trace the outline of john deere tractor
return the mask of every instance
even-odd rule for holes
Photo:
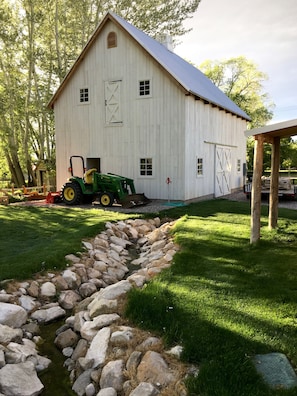
[[[128,208],[141,205],[145,205],[151,202],[144,194],[136,194],[133,180],[129,178],[110,173],[106,174],[98,173],[96,168],[86,170],[83,177],[73,176],[72,158],[80,158],[85,171],[84,159],[80,156],[72,156],[70,159],[70,166],[71,176],[61,189],[61,197],[64,203],[68,205],[77,205],[82,203],[91,202],[97,199],[102,206],[107,207],[112,206],[114,202],[122,205],[123,207]]]

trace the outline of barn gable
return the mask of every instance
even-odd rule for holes
[[[66,181],[69,156],[80,155],[86,158],[88,167],[95,167],[103,173],[112,172],[134,178],[137,191],[146,193],[150,198],[188,200],[200,197],[224,195],[242,184],[245,155],[245,140],[243,132],[246,128],[247,115],[198,70],[159,43],[116,15],[109,12],[96,30],[49,103],[55,112],[57,155],[57,184],[58,188]],[[173,183],[167,184],[168,178]]]

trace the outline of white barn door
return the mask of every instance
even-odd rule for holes
[[[106,120],[105,120],[107,124],[116,124],[122,122],[121,107],[121,81],[120,80],[116,81],[105,81],[105,114]]]
[[[231,148],[224,146],[220,146],[216,145],[215,152],[216,150],[215,159],[215,197],[223,196],[231,193]]]

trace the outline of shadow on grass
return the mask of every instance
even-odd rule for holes
[[[106,211],[75,209],[77,208],[48,208],[13,206],[0,208],[0,280],[11,278],[19,279],[23,279],[45,269],[51,269],[52,270],[64,268],[66,263],[64,258],[66,254],[75,253],[82,250],[81,240],[87,238],[94,236],[98,233],[103,230],[106,222],[116,220],[127,218],[127,215]]]
[[[217,396],[244,396],[297,395],[297,390],[272,390],[267,387],[257,373],[250,358],[256,354],[272,352],[283,352],[297,367],[296,320],[297,280],[296,259],[297,248],[296,225],[297,214],[293,211],[280,211],[281,235],[276,232],[268,235],[263,230],[264,240],[255,246],[249,245],[249,207],[244,203],[230,203],[230,201],[218,200],[182,208],[184,217],[179,221],[174,230],[176,241],[183,247],[175,256],[173,265],[141,291],[135,289],[130,293],[127,308],[127,316],[136,323],[159,334],[169,346],[181,343],[184,347],[183,359],[200,367],[199,377],[188,380],[190,395]],[[172,217],[182,213],[181,208],[175,208]],[[224,223],[219,217],[218,213],[224,213],[229,216],[222,216]],[[267,208],[263,208],[263,214],[267,215]]]

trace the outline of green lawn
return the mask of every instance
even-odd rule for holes
[[[105,222],[128,218],[126,215],[108,211],[93,209],[64,208],[60,207],[55,208],[39,207],[11,206],[0,206],[0,280],[12,278],[23,279],[43,269],[60,269],[64,267],[66,263],[64,258],[66,254],[75,253],[81,250],[81,239],[96,235],[104,229]]]
[[[126,312],[131,321],[162,336],[168,345],[182,344],[184,348],[183,360],[200,367],[199,377],[188,380],[189,394],[199,396],[252,396],[297,395],[297,388],[289,391],[270,390],[256,373],[250,358],[256,354],[275,351],[284,353],[297,368],[297,211],[279,209],[279,229],[270,233],[267,228],[267,207],[263,207],[261,241],[252,247],[249,243],[250,229],[249,202],[232,202],[225,200],[212,200],[164,211],[160,216],[178,219],[173,232],[176,241],[182,248],[175,256],[174,264],[151,282],[142,290],[133,290],[130,294]],[[97,209],[89,210],[70,208],[41,208],[10,206],[0,206],[0,279],[16,277],[20,279],[31,276],[42,268],[63,268],[65,264],[64,255],[80,250],[81,239],[95,235],[102,230],[106,221],[113,221],[129,217],[122,214]]]
[[[280,210],[279,231],[270,233],[267,229],[267,208],[263,208],[263,225],[261,242],[255,246],[249,245],[250,220],[248,204],[216,200],[193,205],[184,211],[189,211],[177,221],[174,231],[175,240],[181,245],[181,251],[175,256],[174,265],[141,291],[135,290],[131,293],[126,315],[138,325],[161,334],[169,345],[181,343],[184,347],[184,360],[200,367],[200,373],[197,379],[189,380],[190,395],[225,396],[297,395],[297,389],[289,391],[269,390],[256,373],[250,358],[256,354],[275,351],[285,353],[295,367],[297,367],[297,217],[296,211]],[[180,209],[172,211],[172,215],[182,214]]]

